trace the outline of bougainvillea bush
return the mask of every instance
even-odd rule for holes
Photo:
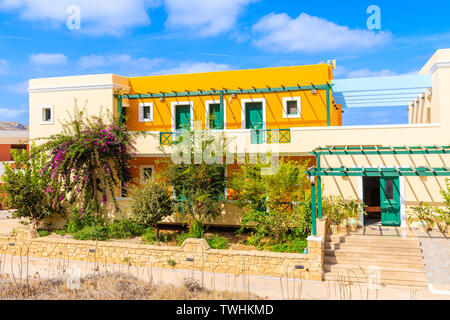
[[[132,137],[127,131],[125,125],[113,124],[112,120],[105,124],[102,116],[86,116],[84,112],[75,109],[75,113],[69,122],[63,123],[63,129],[61,133],[51,135],[41,147],[49,156],[45,169],[50,171],[51,184],[47,188],[46,192],[62,202],[72,204],[77,201],[80,209],[80,215],[91,202],[96,202],[101,200],[101,204],[105,206],[110,196],[117,211],[118,207],[114,195],[114,188],[121,188],[121,184],[131,180],[130,167],[130,161],[133,157],[135,150]]]

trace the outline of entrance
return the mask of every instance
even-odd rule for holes
[[[367,206],[365,209],[367,215],[364,219],[364,225],[401,226],[400,196],[399,177],[363,177],[363,201]]]
[[[176,125],[175,129],[178,130],[189,130],[190,128],[190,116],[191,118],[190,111],[190,105],[177,105],[176,108],[176,117],[175,115],[176,121]]]
[[[263,106],[261,102],[254,102],[250,103],[245,103],[245,119],[246,129],[252,129],[251,138],[252,144],[258,144],[263,143],[264,139],[264,131],[260,130],[264,128],[263,119]]]

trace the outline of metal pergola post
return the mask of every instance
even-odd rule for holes
[[[316,210],[315,191],[315,185],[314,180],[313,182],[314,177],[311,177],[311,201],[312,219],[312,235],[317,235],[316,220]]]
[[[120,126],[122,123],[122,96],[120,95],[118,95],[118,120]]]
[[[322,188],[321,176],[318,176],[317,179],[317,188],[318,206],[318,218],[321,219],[322,219]],[[320,171],[320,155],[317,155],[316,158],[316,166]]]
[[[326,103],[327,121],[327,126],[331,126],[331,122],[330,107],[330,86],[327,82],[326,89]]]

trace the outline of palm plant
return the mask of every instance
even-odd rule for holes
[[[419,224],[428,230],[429,228],[434,226],[434,222],[435,218],[434,214],[435,212],[434,208],[428,204],[421,201],[418,207],[412,207],[412,213],[408,218],[408,222],[410,223],[416,219],[419,221]]]

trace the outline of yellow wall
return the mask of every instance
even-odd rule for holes
[[[274,87],[303,85],[304,86],[313,84],[322,85],[330,81],[332,77],[329,65],[316,65],[259,69],[192,74],[130,78],[131,92],[145,94],[149,92],[155,93],[176,91],[180,92],[217,89],[244,89]],[[266,98],[266,128],[284,128],[314,126],[327,126],[326,103],[326,95],[325,90],[319,90],[317,94],[313,94],[309,91],[299,91],[280,93],[256,94],[240,94],[233,98],[229,95],[225,95],[226,105],[226,129],[241,129],[241,99],[251,99]],[[162,103],[159,98],[155,99],[131,100],[130,106],[127,110],[129,129],[133,131],[171,131],[171,102],[179,102],[192,101],[194,106],[194,121],[201,121],[205,125],[205,102],[210,99],[219,102],[219,95],[209,96],[166,98]],[[301,97],[301,118],[283,118],[282,97]],[[138,122],[138,104],[144,102],[153,103],[153,122]],[[341,112],[331,107],[331,125],[341,125]]]

